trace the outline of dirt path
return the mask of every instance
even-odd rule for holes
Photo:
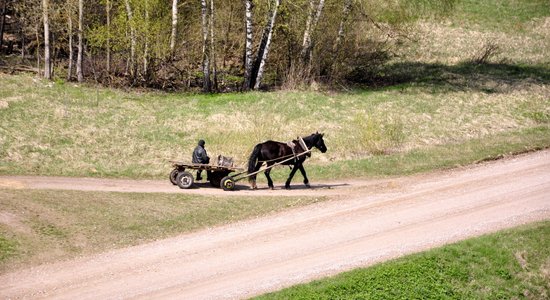
[[[368,182],[355,182],[347,186],[325,185],[313,190],[298,190],[293,193],[333,193],[339,200],[329,201],[267,217],[202,231],[152,243],[74,260],[47,265],[0,275],[0,298],[51,298],[62,299],[165,298],[198,299],[244,298],[346,270],[473,236],[538,220],[550,220],[550,150],[539,152],[462,169],[425,175]],[[2,177],[0,183],[4,187],[9,179],[13,187],[27,184],[22,178]],[[119,181],[102,181],[104,185],[121,186]],[[276,191],[253,192],[277,194],[287,191]],[[173,188],[158,186],[151,190]],[[211,188],[212,193],[224,193]],[[49,186],[45,178],[42,185]]]

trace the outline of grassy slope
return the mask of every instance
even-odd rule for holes
[[[274,293],[265,295],[256,299],[516,299],[520,298],[533,299],[548,299],[550,291],[550,223],[548,221],[463,241],[419,254],[411,255],[363,269],[359,269],[329,278],[293,287]]]
[[[213,96],[191,95],[140,94],[89,88],[76,88],[71,84],[47,86],[43,81],[36,82],[30,77],[1,75],[2,97],[8,99],[9,107],[0,110],[0,174],[26,174],[147,178],[165,178],[169,171],[168,159],[188,160],[197,140],[204,137],[211,157],[220,154],[235,157],[240,165],[244,165],[253,145],[269,138],[284,141],[319,130],[325,133],[329,151],[326,155],[315,154],[309,164],[334,170],[359,159],[371,159],[373,154],[390,154],[374,158],[392,160],[413,151],[422,151],[441,146],[458,147],[456,153],[461,153],[460,145],[476,140],[492,139],[506,133],[520,138],[524,131],[537,128],[546,137],[550,118],[550,108],[547,101],[550,87],[544,81],[527,74],[527,78],[512,79],[521,86],[504,87],[502,91],[483,92],[479,88],[454,91],[444,87],[432,91],[425,86],[403,86],[399,89],[389,89],[377,91],[360,91],[349,94],[328,94],[301,92],[289,92],[234,94]],[[355,175],[377,175],[377,171],[364,173],[357,169]],[[334,177],[348,177],[347,173],[334,173]],[[496,148],[492,155],[500,154]]]
[[[324,200],[324,198],[302,197],[229,197],[225,198],[175,194],[154,194],[29,190],[0,189],[0,213],[4,222],[0,222],[0,272],[17,267],[53,261],[142,243],[204,228],[224,224],[268,214],[297,206],[301,206]]]

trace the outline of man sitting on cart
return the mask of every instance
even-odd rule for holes
[[[198,146],[194,149],[192,157],[192,163],[197,164],[209,164],[210,159],[208,156],[206,151],[204,147],[205,145],[205,141],[201,139],[201,140],[198,141]],[[198,181],[202,180],[201,174],[202,170],[198,170],[197,172],[196,179]]]

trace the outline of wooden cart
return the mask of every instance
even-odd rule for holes
[[[191,188],[194,183],[194,176],[190,170],[202,170],[206,171],[207,179],[213,187],[222,187],[220,182],[232,172],[241,171],[244,169],[236,167],[220,165],[198,164],[188,163],[177,161],[170,161],[174,169],[170,173],[169,177],[172,184],[177,185],[183,189]]]

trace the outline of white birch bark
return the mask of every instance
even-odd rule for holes
[[[324,5],[324,0],[319,0],[318,5],[315,5],[315,0],[310,0],[310,12],[308,16],[308,19],[306,23],[306,27],[304,33],[302,48],[301,54],[301,58],[304,65],[308,63],[311,59],[312,41],[312,35],[318,23],[320,17],[322,13]]]
[[[245,20],[246,28],[245,51],[245,61],[244,65],[245,69],[244,76],[244,83],[243,90],[249,90],[251,81],[252,74],[252,50],[253,32],[252,15],[252,11],[253,5],[252,0],[245,0]]]
[[[203,50],[203,79],[204,77],[203,84],[203,90],[206,92],[210,92],[211,88],[210,79],[210,63],[208,39],[209,28],[208,27],[208,8],[206,0],[201,0],[202,27]]]
[[[267,34],[266,37],[265,45],[261,54],[261,57],[258,69],[257,75],[255,80],[254,89],[258,89],[260,86],[264,71],[265,65],[270,47],[274,26],[277,14],[278,8],[280,4],[281,0],[275,0],[275,5],[272,12],[271,16],[266,29]]]
[[[21,58],[24,59],[26,54],[25,51],[25,47],[26,43],[25,38],[25,34],[23,33],[24,29],[22,29],[26,27],[26,23],[25,20],[21,20],[22,26],[22,27],[19,31],[21,39]]]
[[[74,50],[73,52],[73,21],[72,23],[73,11],[72,0],[67,0],[67,6],[68,28],[68,37],[69,57],[69,61],[67,78],[69,81],[72,80],[73,72]]]
[[[78,8],[78,43],[77,64],[77,81],[82,83],[83,79],[83,70],[82,66],[83,60],[83,10],[84,0],[77,0],[79,1]]]
[[[333,55],[336,56],[339,50],[344,34],[345,24],[349,16],[351,9],[353,0],[345,0],[344,2],[344,6],[342,12],[342,16],[337,35],[336,39],[333,46]]]
[[[146,33],[144,37],[144,44],[143,65],[143,75],[147,77],[148,71],[149,51],[149,34],[148,36],[149,28],[149,15],[148,4],[148,0],[144,0],[145,2],[145,21]]]
[[[173,55],[175,50],[176,39],[177,35],[178,14],[178,0],[173,0],[172,3],[172,24],[170,42],[170,54]]]
[[[111,72],[111,43],[110,45],[111,37],[111,17],[110,19],[111,5],[110,0],[106,0],[106,23],[107,29],[106,50],[106,70],[108,74]]]
[[[35,35],[36,39],[37,47],[35,52],[37,60],[37,75],[41,74],[40,73],[41,67],[41,62],[40,57],[41,59],[40,50],[40,45],[39,22],[38,22],[35,27]]]
[[[130,75],[135,78],[136,72],[136,35],[135,26],[133,23],[133,14],[131,6],[129,0],[125,0],[125,3],[127,14],[130,30],[130,56],[129,61]]]
[[[4,33],[6,17],[7,11],[6,12],[7,4],[8,0],[4,0],[3,2],[3,6],[1,11],[0,26],[0,49],[2,49]]]
[[[210,30],[210,51],[212,70],[212,86],[216,92],[218,88],[217,83],[217,74],[216,55],[215,48],[214,17],[215,17],[214,0],[210,0],[210,22],[209,26]]]
[[[52,75],[51,68],[50,45],[50,41],[49,34],[50,36],[49,25],[49,0],[43,0],[42,3],[43,15],[44,37],[44,77],[51,80]]]

